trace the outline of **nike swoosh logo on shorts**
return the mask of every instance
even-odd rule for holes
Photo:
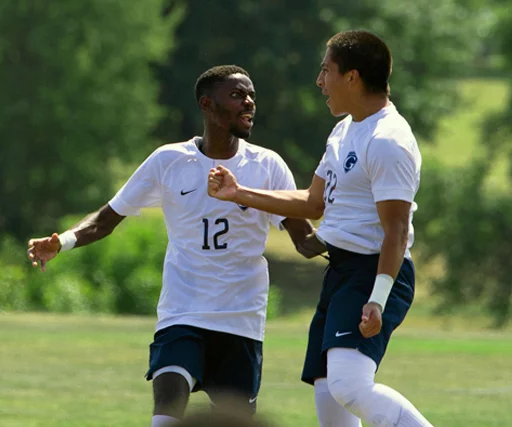
[[[251,404],[255,402],[257,399],[257,395],[256,397],[249,399],[249,403]]]
[[[335,335],[337,337],[339,337],[347,335],[352,334],[352,332],[347,332],[339,333],[341,332],[336,332]]]
[[[181,190],[181,194],[182,196],[188,194],[197,190],[198,189],[192,189],[194,190],[186,191]]]

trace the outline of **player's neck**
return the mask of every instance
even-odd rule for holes
[[[359,122],[376,113],[390,104],[388,96],[384,94],[362,94],[355,102],[350,113],[354,122]]]
[[[199,145],[200,151],[206,156],[213,159],[228,159],[232,157],[237,153],[239,145],[239,139],[231,134],[221,129],[210,130],[206,127]]]

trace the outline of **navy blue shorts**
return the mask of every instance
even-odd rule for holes
[[[212,399],[215,394],[222,392],[231,392],[245,398],[253,406],[260,387],[262,366],[262,342],[241,336],[184,325],[174,325],[155,332],[154,341],[150,346],[149,369],[145,377],[150,381],[154,372],[166,366],[177,365],[187,370],[197,381],[193,391],[203,390],[209,394]]]
[[[330,263],[326,270],[319,302],[310,326],[308,346],[301,380],[312,385],[315,379],[327,377],[326,356],[327,350],[338,347],[357,349],[372,359],[379,366],[385,352],[392,333],[403,321],[413,301],[415,280],[414,266],[411,260],[405,258],[385,307],[381,332],[372,338],[364,338],[359,331],[359,323],[361,322],[362,308],[367,302],[372,291],[377,271],[379,255],[362,255],[342,250],[328,245]]]

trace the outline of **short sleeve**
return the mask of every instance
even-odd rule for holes
[[[140,215],[141,208],[162,206],[160,183],[161,169],[158,156],[159,150],[156,150],[142,163],[125,184],[109,202],[109,204],[116,213],[123,216],[135,216]]]
[[[371,183],[371,188],[375,202],[390,200],[401,200],[412,203],[419,185],[419,178],[420,162],[419,153],[402,145],[395,138],[376,138],[370,142],[367,155],[367,162]],[[414,144],[410,144],[412,148],[416,146],[415,141]]]
[[[272,165],[271,170],[271,190],[295,190],[297,189],[295,181],[293,175],[291,171],[283,159],[278,155],[274,153]],[[278,215],[270,215],[270,221],[277,229],[281,230],[283,229],[281,222],[286,218]]]
[[[327,178],[326,174],[325,159],[325,152],[315,171],[315,175],[316,175],[324,180],[328,179]]]

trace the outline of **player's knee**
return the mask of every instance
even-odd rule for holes
[[[359,391],[372,384],[368,384],[363,379],[355,377],[356,376],[337,374],[328,375],[328,389],[333,398],[340,404],[345,407],[355,400]]]
[[[328,356],[328,371],[327,380],[329,391],[336,401],[348,409],[355,402],[362,391],[369,389],[374,385],[374,365],[373,361],[360,353],[356,350],[346,349],[333,349],[334,351],[330,350]]]

